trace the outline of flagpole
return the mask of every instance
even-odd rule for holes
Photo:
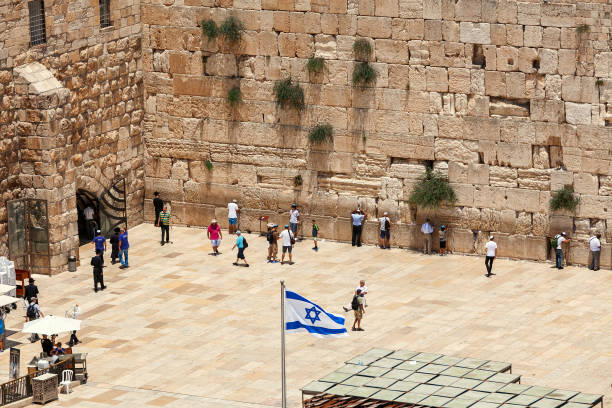
[[[281,360],[282,382],[282,408],[286,408],[286,382],[285,359],[285,309],[284,305],[285,297],[285,287],[284,280],[280,280],[281,288]]]

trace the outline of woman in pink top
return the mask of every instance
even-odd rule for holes
[[[211,223],[207,229],[207,234],[208,238],[211,242],[213,250],[213,255],[215,256],[219,254],[218,248],[222,237],[221,228],[219,224],[217,223],[216,219],[212,219]]]

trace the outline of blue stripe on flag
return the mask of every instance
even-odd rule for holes
[[[311,333],[323,335],[327,335],[347,333],[347,328],[337,329],[331,329],[322,327],[318,327],[307,325],[305,325],[298,321],[294,321],[292,322],[286,322],[286,330],[296,330],[302,328],[306,329],[307,331]]]
[[[340,316],[335,315],[328,313],[322,308],[316,304],[309,300],[301,296],[294,292],[286,290],[285,295],[287,299],[293,299],[298,300],[309,303],[315,306],[322,311],[333,321],[338,324],[343,325],[345,324],[345,318]]]

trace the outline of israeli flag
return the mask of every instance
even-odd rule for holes
[[[286,331],[306,331],[316,337],[343,337],[348,335],[345,325],[345,318],[340,316],[325,312],[321,307],[296,293],[291,291],[285,290],[285,323]]]

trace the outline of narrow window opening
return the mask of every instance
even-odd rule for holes
[[[30,37],[30,46],[33,46],[41,44],[46,43],[46,27],[45,23],[44,0],[33,0],[28,3],[29,15]]]
[[[100,27],[103,28],[110,27],[111,25],[110,14],[110,0],[100,0],[99,2],[100,14]]]
[[[472,63],[473,65],[477,65],[483,68],[485,67],[486,63],[486,59],[484,55],[483,48],[481,44],[474,44],[472,54]]]
[[[434,162],[435,161],[430,160],[426,160],[424,163],[427,169],[432,170],[433,170]]]
[[[539,70],[540,66],[540,62],[539,59],[534,59],[532,62],[532,67],[537,70]]]
[[[509,58],[507,64],[510,65],[514,65],[514,60],[511,58]]]

